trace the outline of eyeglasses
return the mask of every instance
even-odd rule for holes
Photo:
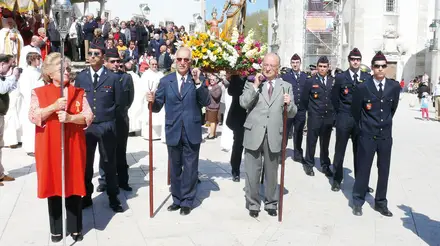
[[[267,64],[263,64],[261,65],[265,68],[275,68],[279,65]]]
[[[377,69],[380,68],[387,68],[387,64],[379,65],[381,64],[374,64],[373,67]]]
[[[158,64],[157,63],[153,63],[153,64],[150,65],[152,66],[158,66]]]
[[[361,61],[361,58],[349,58],[350,61]]]
[[[109,61],[111,64],[118,63],[120,63],[120,60],[113,60]]]
[[[94,57],[99,56],[102,54],[99,52],[88,52],[88,56],[93,56],[91,57],[96,56]]]
[[[188,58],[177,58],[175,59],[179,62],[182,62],[182,60],[186,63],[187,63],[191,60]]]

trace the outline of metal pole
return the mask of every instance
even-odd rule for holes
[[[67,228],[66,229],[67,224],[66,207],[66,203],[65,198],[66,200],[65,187],[65,132],[64,123],[61,123],[61,168],[62,174],[61,172],[62,178],[62,219],[63,227],[62,225],[63,241],[63,245],[66,246],[67,244],[66,240]],[[60,78],[60,94],[61,98],[64,97],[64,69],[65,71],[64,64],[64,58],[64,37],[61,37],[61,42],[60,51],[61,55]]]
[[[154,190],[153,183],[153,144],[152,137],[153,139],[152,128],[152,103],[149,103],[149,194],[150,214],[150,218],[152,218],[154,213],[153,209],[154,207],[153,198],[154,200],[153,194]]]
[[[437,31],[440,25],[440,0],[436,0],[435,3],[435,15],[434,20],[437,27],[435,31],[434,30],[433,41],[433,48],[431,52],[432,57],[431,68],[431,82],[430,89],[431,87],[431,92],[433,92],[435,85],[438,83],[439,79],[439,66],[438,68],[439,56],[438,45],[439,41],[438,38]]]

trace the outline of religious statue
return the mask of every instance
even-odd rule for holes
[[[219,37],[219,24],[223,22],[224,18],[224,16],[223,14],[219,20],[217,18],[217,9],[214,7],[211,14],[212,18],[210,21],[206,21],[206,24],[210,26],[210,32],[214,34],[215,34],[216,37]]]
[[[237,28],[240,34],[244,32],[244,25],[246,14],[246,0],[226,0],[226,2],[224,6],[222,15],[222,17],[225,12],[226,14],[227,19],[222,32],[219,36],[223,39],[229,39],[231,38],[234,27],[238,27]]]

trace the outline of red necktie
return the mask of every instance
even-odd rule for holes
[[[273,82],[271,81],[267,82],[269,83],[269,89],[268,91],[269,97],[270,100],[273,93],[273,88],[274,90],[273,86]]]

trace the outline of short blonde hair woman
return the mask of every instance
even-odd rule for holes
[[[70,83],[70,61],[66,59],[64,70],[61,70],[61,53],[50,53],[43,64],[42,74],[44,79],[48,84],[32,90],[29,120],[36,125],[36,139],[35,152],[38,186],[38,198],[47,198],[48,202],[51,237],[53,242],[58,242],[62,240],[62,205],[61,194],[62,196],[61,157],[60,147],[61,143],[61,135],[60,124],[64,122],[65,152],[65,181],[67,220],[67,229],[75,242],[83,240],[82,231],[82,215],[81,196],[85,196],[86,192],[85,187],[86,145],[84,129],[93,121],[93,115],[88,103],[83,89],[74,87]],[[60,88],[62,82],[64,86],[64,97],[60,99]],[[64,79],[61,82],[61,71]]]

